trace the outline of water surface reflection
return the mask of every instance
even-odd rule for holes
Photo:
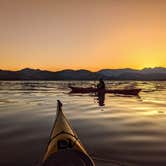
[[[93,94],[85,94],[73,95],[69,94],[68,83],[75,84],[86,87],[93,85],[95,81],[82,81],[78,82],[64,81],[16,81],[10,82],[1,80],[0,85],[0,157],[1,155],[0,165],[6,166],[17,165],[32,166],[39,162],[42,156],[55,118],[56,110],[56,100],[59,99],[65,103],[63,109],[83,143],[86,147],[91,155],[95,160],[97,166],[110,165],[110,162],[123,163],[123,165],[152,166],[160,165],[165,166],[166,162],[165,156],[166,150],[166,127],[165,123],[166,119],[166,82],[138,82],[120,81],[106,82],[107,88],[121,88],[130,87],[141,88],[143,89],[140,94],[140,98],[128,96],[109,94],[102,96],[96,96]]]

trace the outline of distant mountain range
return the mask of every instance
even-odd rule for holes
[[[128,68],[120,69],[103,69],[99,71],[95,72],[93,72],[86,70],[63,70],[54,72],[50,71],[43,70],[37,69],[33,69],[27,68],[17,71],[0,70],[0,80],[97,80],[101,78],[108,80],[166,80],[166,68],[161,67],[157,67],[155,68],[145,68],[141,70],[137,70]]]

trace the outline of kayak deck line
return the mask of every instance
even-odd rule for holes
[[[53,137],[49,140],[48,144],[50,144],[50,142],[51,142],[58,136],[62,134],[65,134],[70,135],[76,139],[77,140],[79,140],[79,138],[71,134],[64,131],[61,132],[57,134],[57,135]]]
[[[71,134],[64,131],[63,131],[59,133],[49,140],[50,143],[53,139],[55,139],[58,135],[62,134],[66,134],[71,135],[71,136],[76,138],[77,140],[78,138]]]
[[[43,158],[42,166],[76,166],[95,166],[95,165],[92,159],[87,152],[84,147],[81,143],[77,135],[73,129],[72,128],[69,122],[64,114],[62,110],[62,104],[58,99],[57,104],[57,112],[55,121],[53,127],[51,131],[50,138],[47,145],[46,151]]]

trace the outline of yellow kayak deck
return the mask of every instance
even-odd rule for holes
[[[51,132],[50,138],[43,160],[43,166],[54,166],[52,165],[61,166],[77,166],[93,166],[95,165],[93,161],[83,146],[78,138],[77,134],[73,131],[71,126],[69,122],[65,116],[62,110],[62,104],[58,99],[57,112],[56,119]]]

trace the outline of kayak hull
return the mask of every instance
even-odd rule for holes
[[[72,128],[69,122],[62,111],[60,101],[58,101],[57,116],[51,132],[50,139],[43,159],[43,163],[42,166],[46,166],[59,165],[78,165],[82,166],[83,165],[94,166],[94,162],[93,161],[78,138],[77,134],[75,132]],[[67,162],[68,160],[68,164],[63,162]]]
[[[138,95],[141,90],[142,89],[113,89],[115,90],[111,89],[99,90],[100,89],[90,87],[86,88],[78,87],[74,87],[70,86],[69,89],[70,87],[71,91],[70,93],[99,93],[97,92],[101,93],[99,92],[104,93],[112,93],[116,94],[131,95]]]

